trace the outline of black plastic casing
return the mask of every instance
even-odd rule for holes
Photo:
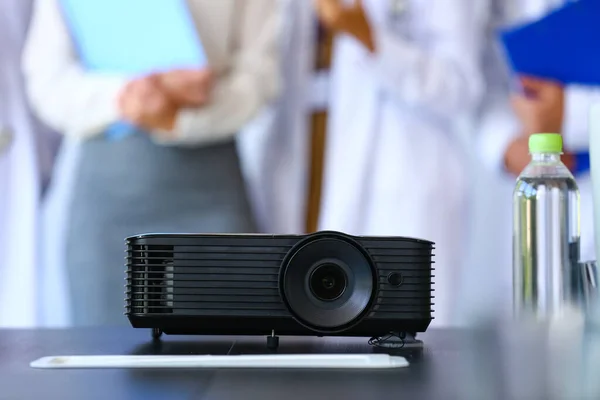
[[[426,331],[432,319],[433,243],[425,240],[396,237],[355,237],[336,232],[320,232],[307,235],[160,234],[146,234],[127,238],[126,295],[125,313],[134,328],[157,328],[168,334],[213,335],[270,335],[273,331],[278,335],[343,336],[374,337],[393,332],[417,333]],[[349,246],[354,249],[364,267],[370,271],[368,278],[362,277],[361,282],[371,288],[366,304],[352,320],[340,325],[324,327],[312,325],[302,318],[303,311],[293,305],[299,303],[289,296],[291,292],[285,285],[296,285],[290,279],[293,268],[306,268],[298,264],[300,251],[311,250],[318,241],[322,248],[313,258],[341,259],[353,269],[354,259],[347,259],[342,246]],[[324,322],[330,316],[338,317],[335,307],[324,314]],[[305,283],[299,281],[297,291]]]

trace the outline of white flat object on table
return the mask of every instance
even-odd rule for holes
[[[340,355],[332,354],[330,355],[236,355],[214,356],[209,355],[191,356],[134,356],[130,355],[122,356],[61,356],[43,357],[33,362],[29,365],[34,368],[51,369],[119,368],[280,368],[303,369],[386,369],[406,367],[410,365],[404,357],[390,356],[386,354],[370,354]]]

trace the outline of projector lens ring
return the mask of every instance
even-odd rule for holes
[[[289,310],[299,323],[316,332],[337,332],[345,330],[359,322],[368,310],[375,296],[376,275],[371,262],[359,245],[340,235],[316,236],[300,243],[291,250],[283,265],[280,280],[281,295]]]

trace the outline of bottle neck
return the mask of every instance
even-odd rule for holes
[[[560,163],[561,161],[561,154],[563,153],[533,153],[532,155],[532,159],[534,162],[547,163]]]

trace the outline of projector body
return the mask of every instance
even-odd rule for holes
[[[127,238],[126,314],[134,328],[152,328],[154,333],[204,335],[287,335],[378,337],[393,332],[403,332],[414,335],[426,330],[432,319],[432,271],[433,243],[417,239],[385,237],[354,237],[336,232],[321,232],[304,235],[149,234]]]

